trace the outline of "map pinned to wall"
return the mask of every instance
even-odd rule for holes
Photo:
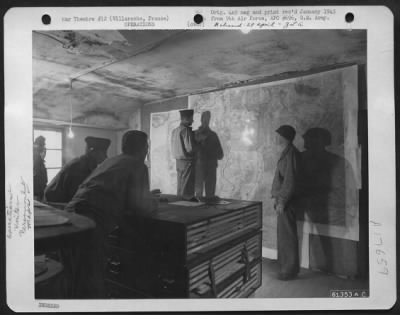
[[[176,163],[171,154],[171,138],[172,130],[180,124],[180,115],[178,110],[169,112],[153,113],[151,115],[150,138],[151,143],[150,148],[150,184],[153,189],[160,189],[163,194],[176,194],[177,190],[177,182]]]
[[[316,190],[321,186],[308,188],[313,197],[303,201],[303,207],[315,223],[341,226],[345,230],[358,226],[358,196],[357,189],[361,182],[359,167],[357,129],[357,113],[358,109],[357,88],[357,67],[353,66],[295,78],[255,85],[233,88],[197,95],[189,95],[189,107],[195,110],[193,130],[198,128],[202,111],[211,111],[210,128],[217,133],[224,151],[224,159],[220,161],[217,171],[217,195],[223,198],[263,201],[264,218],[264,246],[274,248],[276,235],[276,216],[270,194],[273,177],[281,149],[276,142],[276,130],[280,125],[287,124],[291,125],[298,131],[294,143],[312,167],[316,164],[315,157],[304,146],[303,135],[312,128],[319,128],[329,134],[329,141],[326,145],[320,168],[309,168],[309,179],[323,183],[325,191],[320,192]],[[170,133],[179,123],[179,111],[163,113],[153,113],[151,122],[152,164],[151,181],[165,193],[176,193],[176,178],[175,163],[170,154]]]

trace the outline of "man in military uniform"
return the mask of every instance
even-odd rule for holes
[[[47,186],[44,193],[46,201],[53,202],[69,202],[76,192],[79,186],[92,172],[95,168],[107,158],[107,151],[111,141],[109,139],[93,137],[86,137],[85,140],[87,145],[85,154],[72,160],[66,164]]]
[[[33,178],[34,198],[40,201],[43,199],[44,191],[47,184],[48,179],[47,174],[47,170],[45,164],[46,149],[45,140],[44,136],[40,136],[35,139],[33,147]]]
[[[279,271],[278,278],[282,280],[289,280],[295,278],[299,271],[299,264],[298,243],[295,207],[294,203],[296,194],[299,189],[299,183],[301,171],[301,156],[298,150],[292,143],[295,137],[296,131],[292,126],[284,125],[275,130],[278,134],[278,143],[282,146],[283,150],[278,161],[275,175],[273,181],[271,193],[274,200],[274,207],[277,214],[277,237],[278,257]]]
[[[203,192],[205,189],[205,198],[210,201],[218,199],[215,195],[216,185],[216,172],[218,163],[223,157],[223,150],[217,134],[211,130],[209,126],[211,115],[210,111],[206,111],[202,113],[201,120],[201,125],[195,132],[195,139],[198,145],[198,149],[196,161],[196,197],[200,198],[203,197]]]
[[[181,122],[179,126],[172,131],[171,142],[171,148],[173,157],[176,159],[177,181],[177,195],[185,200],[198,201],[194,196],[195,184],[195,154],[196,150],[195,146],[194,134],[192,130],[193,116],[194,110],[180,110]]]
[[[83,298],[105,298],[104,276],[107,262],[104,245],[107,237],[125,216],[136,217],[150,216],[156,210],[154,202],[159,196],[160,190],[149,191],[149,184],[148,169],[144,162],[148,151],[148,143],[147,134],[141,131],[132,130],[125,133],[122,139],[122,154],[108,159],[98,166],[80,186],[73,198],[66,206],[65,210],[84,215],[94,220],[96,224],[95,232],[82,245],[80,263],[77,267],[76,276],[78,280],[76,297]]]

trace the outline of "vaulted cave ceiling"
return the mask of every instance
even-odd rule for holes
[[[166,31],[113,31],[65,31],[33,32],[33,96],[34,118],[48,119],[68,122],[70,118],[70,101],[72,105],[73,122],[114,129],[127,128],[130,114],[138,107],[150,102],[181,95],[192,94],[205,89],[219,88],[255,78],[268,77],[288,72],[303,71],[344,63],[366,63],[366,35],[365,31],[311,30],[297,31],[289,30],[285,31],[259,30],[244,34],[237,30],[201,31],[170,30]]]

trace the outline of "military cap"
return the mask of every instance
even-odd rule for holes
[[[281,125],[276,131],[277,133],[286,139],[290,141],[293,141],[295,137],[296,133],[295,129],[292,126],[288,125]]]
[[[111,142],[109,139],[103,138],[94,137],[88,136],[90,137],[86,137],[85,140],[88,149],[101,150],[102,150],[106,151],[108,148]]]
[[[184,109],[186,110],[181,110],[179,111],[180,113],[181,118],[189,118],[193,117],[194,113],[194,110],[190,109]]]

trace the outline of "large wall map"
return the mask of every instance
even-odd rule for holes
[[[172,130],[180,124],[180,116],[179,111],[168,111],[170,112],[151,113],[150,136],[150,181],[152,189],[158,188],[165,194],[177,194],[177,180],[176,163],[172,156],[171,149],[171,138]]]
[[[275,130],[282,124],[291,124],[298,132],[294,143],[300,151],[305,151],[303,136],[308,129],[317,127],[330,135],[330,141],[322,160],[315,160],[309,152],[303,153],[308,171],[308,197],[303,199],[299,204],[307,214],[306,218],[320,224],[336,225],[349,230],[358,224],[358,198],[357,189],[360,185],[359,166],[357,154],[358,143],[357,138],[357,68],[354,66],[287,80],[224,90],[189,97],[189,107],[195,110],[193,130],[199,125],[201,112],[207,110],[211,111],[211,128],[218,134],[226,156],[219,163],[217,178],[217,194],[221,197],[249,200],[259,200],[263,201],[264,221],[263,246],[276,249],[276,219],[270,194],[271,186],[280,151],[277,145]],[[171,158],[169,150],[170,136],[171,130],[179,124],[178,112],[152,113],[151,130],[151,154],[152,158],[151,181],[153,187],[160,187],[163,192],[175,193],[176,189],[175,161]]]

